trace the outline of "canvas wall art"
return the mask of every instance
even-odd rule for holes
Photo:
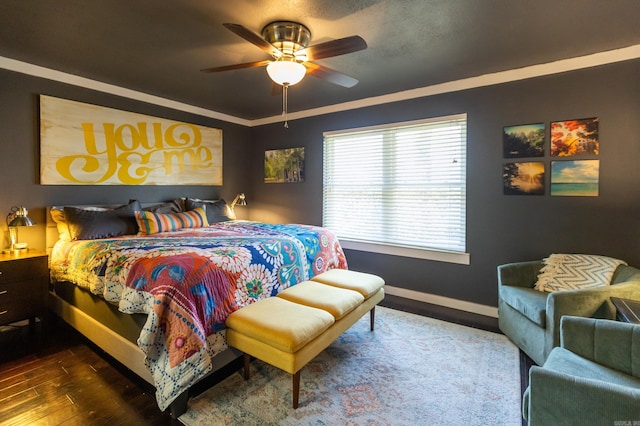
[[[41,184],[52,185],[222,185],[222,130],[62,99],[40,95]]]
[[[551,190],[550,192],[552,196],[599,196],[599,160],[576,160],[574,161],[555,161],[551,162]]]
[[[536,123],[523,125],[507,126],[503,128],[503,154],[504,158],[539,157],[544,156],[545,132],[545,123]]]
[[[300,183],[304,182],[305,174],[304,147],[293,148],[274,150],[269,150],[265,151],[264,166],[264,183]]]
[[[516,162],[503,164],[503,186],[505,195],[544,195],[545,191],[545,171],[544,162]]]
[[[552,156],[599,155],[599,125],[598,118],[587,118],[585,119],[578,119],[552,122],[550,125],[551,145],[550,151]]]

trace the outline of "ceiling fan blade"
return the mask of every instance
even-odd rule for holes
[[[259,61],[245,63],[217,67],[202,69],[201,72],[210,73],[232,70],[248,68],[266,66],[273,61],[267,60]]]
[[[224,27],[228,29],[237,35],[243,38],[261,49],[276,58],[282,56],[282,52],[258,34],[250,30],[243,26],[238,24],[228,23],[223,23]]]
[[[308,62],[309,61],[331,57],[342,55],[366,49],[367,45],[364,39],[359,36],[351,36],[318,44],[317,44],[295,53],[300,54],[306,54]]]
[[[358,80],[345,74],[339,72],[318,64],[305,62],[304,64],[307,69],[307,73],[335,84],[348,88],[352,87],[358,83]]]

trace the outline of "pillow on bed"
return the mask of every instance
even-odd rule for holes
[[[204,207],[200,207],[186,212],[163,214],[146,211],[135,211],[136,220],[140,230],[140,234],[145,234],[149,235],[164,232],[172,231],[184,228],[195,228],[208,226],[207,218]]]
[[[209,224],[226,221],[234,219],[233,214],[224,199],[214,200],[203,200],[190,198],[186,198],[185,203],[185,209],[188,211],[200,207],[206,207],[206,212],[207,220]]]
[[[107,238],[124,235],[135,235],[138,231],[134,212],[141,209],[139,202],[134,200],[128,204],[112,209],[99,210],[76,207],[64,207],[64,218],[68,228],[70,240],[83,240]]]
[[[52,218],[56,224],[58,232],[58,237],[60,240],[69,241],[71,240],[69,229],[64,212],[64,206],[55,206],[50,209],[50,214]],[[79,206],[75,207],[85,210],[98,211],[103,211],[110,210],[111,208],[95,206]]]
[[[184,206],[184,200],[179,198],[174,200],[149,206],[143,208],[144,211],[150,211],[150,212],[166,214],[171,213],[177,213],[185,211]]]
[[[69,241],[70,237],[69,230],[65,218],[63,209],[55,208],[51,208],[50,213],[52,218],[56,224],[58,232],[58,238],[65,241]]]

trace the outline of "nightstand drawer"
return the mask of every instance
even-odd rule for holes
[[[17,282],[4,284],[0,282],[0,323],[8,323],[39,315],[43,311],[45,300],[42,296],[44,294],[43,287],[43,281],[41,277],[38,277]]]
[[[40,278],[48,275],[48,262],[47,257],[36,257],[32,258],[25,258],[17,260],[11,260],[3,262],[0,262],[0,285],[16,281],[20,281],[32,278]]]

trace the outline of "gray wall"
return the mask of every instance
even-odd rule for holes
[[[492,306],[497,306],[496,266],[503,263],[543,258],[551,253],[565,252],[599,254],[621,258],[634,265],[640,265],[640,165],[640,60],[562,74],[344,112],[290,122],[288,130],[277,124],[252,128],[251,169],[256,172],[251,179],[251,191],[247,190],[251,219],[281,222],[296,222],[320,225],[322,220],[322,132],[327,131],[460,113],[468,113],[467,212],[467,250],[471,255],[471,264],[467,266],[346,250],[350,268],[380,274],[389,285]],[[560,197],[548,195],[551,158],[549,154],[549,121],[597,117],[600,121],[600,197]],[[502,130],[504,126],[542,122],[547,123],[546,168],[547,196],[504,196],[502,184]],[[299,184],[264,184],[261,175],[264,150],[298,146],[305,146],[306,182]]]
[[[19,228],[19,239],[36,248],[44,249],[44,229],[46,206],[54,204],[75,204],[124,203],[133,198],[149,202],[169,200],[181,196],[208,198],[223,197],[230,200],[247,186],[249,181],[244,165],[250,141],[250,130],[246,127],[133,100],[0,69],[0,180],[2,184],[0,191],[0,217],[4,218],[13,205],[24,205],[37,224],[34,228]],[[93,186],[39,185],[39,94],[47,95],[211,127],[223,129],[223,186]],[[0,248],[9,244],[4,224],[0,229]]]
[[[159,201],[185,195],[231,199],[237,192],[246,191],[249,206],[238,215],[257,220],[322,224],[322,132],[466,112],[468,116],[468,160],[467,243],[472,265],[458,265],[346,250],[350,268],[380,274],[390,285],[496,307],[497,294],[495,268],[502,263],[541,258],[553,252],[577,252],[607,255],[621,258],[636,266],[640,265],[640,118],[640,60],[523,81],[292,121],[288,130],[277,124],[249,128],[106,94],[7,71],[0,69],[0,177],[3,183],[0,193],[0,214],[5,214],[13,204],[25,204],[39,224],[43,223],[46,205],[68,203],[119,203],[135,197],[143,201]],[[39,186],[39,156],[38,93],[223,129],[224,185],[220,187],[138,186]],[[502,126],[587,117],[600,117],[600,197],[507,196],[502,194]],[[301,184],[263,184],[263,162],[265,150],[304,146],[306,158],[306,182]],[[30,238],[44,242],[44,229],[38,228],[24,233]],[[547,185],[551,158],[547,155],[543,160],[547,165]]]

